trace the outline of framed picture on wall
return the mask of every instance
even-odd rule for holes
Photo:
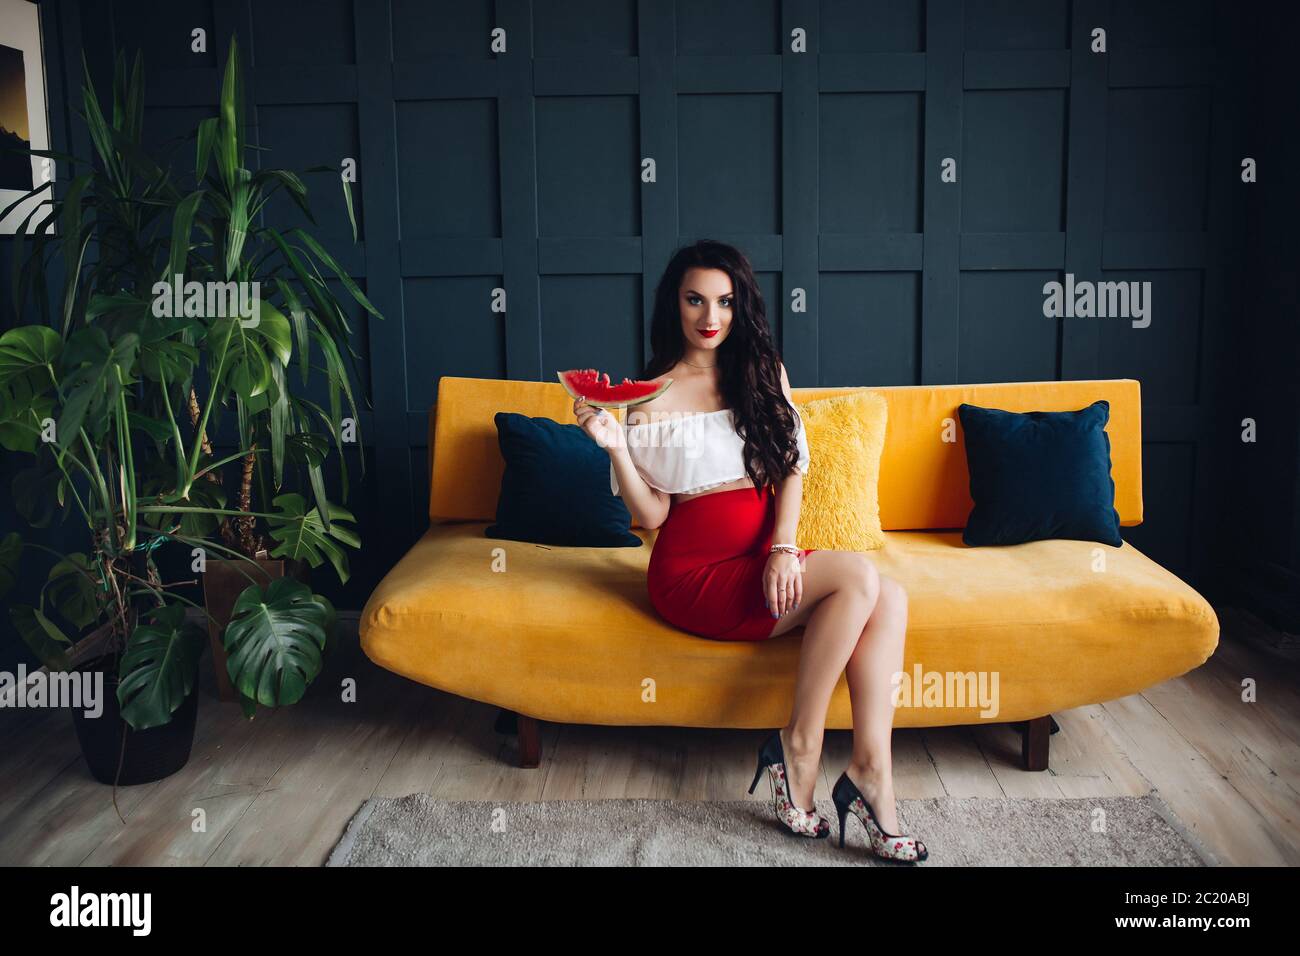
[[[12,150],[49,149],[49,138],[44,65],[41,40],[39,5],[29,0],[0,0],[0,210],[4,210],[38,186],[55,178],[54,160],[23,155]],[[0,234],[15,234],[41,200],[49,195],[47,191],[28,198],[0,221]],[[34,232],[38,221],[45,217],[39,212],[27,226],[27,232]]]

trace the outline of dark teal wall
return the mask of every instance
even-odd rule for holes
[[[1252,608],[1278,627],[1300,634],[1300,284],[1295,230],[1300,218],[1300,184],[1293,172],[1300,167],[1300,86],[1295,79],[1295,40],[1300,34],[1300,4],[1280,4],[1270,17],[1249,18],[1254,50],[1245,67],[1247,95],[1241,99],[1250,154],[1260,158],[1261,182],[1246,191],[1246,237],[1242,247],[1238,291],[1228,310],[1227,367],[1219,418],[1223,443],[1214,451],[1219,493],[1206,506],[1205,516],[1216,519],[1220,529],[1210,576],[1222,597]],[[1242,420],[1249,418],[1257,423],[1257,442],[1242,443]]]
[[[375,0],[176,0],[157,3],[58,1],[47,37],[54,70],[85,52],[96,75],[106,76],[113,44],[143,48],[149,71],[147,126],[160,143],[212,112],[225,45],[232,31],[253,59],[254,135],[268,164],[296,167],[358,159],[362,244],[353,248],[333,177],[317,175],[323,234],[388,320],[356,319],[372,412],[362,420],[371,470],[353,505],[363,519],[366,547],[340,603],[353,608],[426,525],[426,415],[441,374],[550,380],[556,369],[591,365],[631,375],[644,363],[653,286],[677,243],[704,235],[735,241],[752,257],[794,386],[1136,377],[1143,383],[1146,522],[1125,536],[1171,569],[1205,588],[1222,557],[1221,496],[1239,470],[1222,438],[1252,356],[1235,355],[1237,329],[1275,320],[1282,296],[1261,293],[1271,271],[1289,267],[1283,251],[1242,272],[1249,204],[1271,187],[1240,183],[1239,160],[1270,148],[1260,128],[1286,118],[1251,114],[1245,72],[1252,43],[1275,42],[1275,84],[1291,80],[1290,34],[1269,30],[1269,8],[1213,1],[801,0]],[[1156,310],[1150,328],[1134,330],[1125,319],[1043,318],[1041,286],[1070,272],[1082,279],[1151,281]],[[190,53],[190,29],[208,29],[209,53]],[[1252,315],[1242,304],[1248,280],[1268,315]],[[509,298],[505,315],[490,311],[490,291],[501,285]],[[1288,474],[1269,479],[1281,489],[1297,494],[1293,453]],[[1294,217],[1255,222],[1283,239]],[[1108,53],[1089,51],[1093,28],[1107,30]],[[957,159],[957,183],[938,181],[944,158]],[[641,158],[656,159],[657,182],[639,181]],[[508,52],[492,55],[488,35],[506,29]],[[806,30],[808,53],[789,51],[792,29]],[[790,311],[793,290],[806,291],[808,311]],[[1296,568],[1296,544],[1275,543]],[[1277,427],[1295,441],[1293,413]],[[1285,365],[1261,338],[1259,354]]]

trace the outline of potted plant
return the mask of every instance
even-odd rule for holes
[[[196,669],[203,638],[184,614],[195,579],[163,582],[157,558],[168,549],[200,557],[210,549],[243,559],[241,551],[212,540],[223,521],[263,520],[280,556],[319,562],[336,557],[319,539],[360,544],[343,524],[352,516],[326,499],[321,473],[328,442],[309,428],[311,407],[290,395],[286,383],[295,339],[302,348],[313,338],[335,353],[347,334],[338,305],[293,251],[297,242],[319,247],[303,233],[281,240],[293,276],[265,272],[294,316],[291,321],[269,300],[254,317],[198,307],[170,315],[159,307],[158,285],[177,275],[220,275],[237,285],[261,268],[245,259],[239,234],[277,187],[306,198],[298,176],[282,171],[259,179],[240,166],[237,56],[233,42],[221,99],[222,122],[206,121],[197,132],[197,188],[186,192],[142,148],[143,90],[139,55],[129,75],[119,54],[114,73],[111,119],[101,108],[87,69],[83,100],[97,164],[49,151],[31,151],[79,169],[62,199],[43,198],[15,236],[14,302],[21,322],[31,295],[40,317],[0,335],[0,447],[29,455],[32,462],[13,479],[14,504],[33,527],[50,525],[56,513],[79,515],[88,545],[83,552],[65,555],[10,535],[0,545],[0,567],[12,567],[27,550],[51,553],[51,568],[36,600],[9,610],[16,628],[36,656],[53,671],[79,667],[102,675],[118,708],[92,730],[78,717],[79,739],[95,776],[127,783],[155,779],[184,765],[192,738]],[[328,601],[291,577],[264,586],[251,575],[221,633],[225,667],[250,717],[258,704],[280,706],[297,701],[320,669],[334,617]],[[270,450],[272,484],[278,487],[285,458],[304,463],[315,504],[288,490],[274,496],[267,511],[255,511],[244,488],[234,509],[214,477],[226,465],[255,463]],[[216,459],[208,434],[224,407],[234,408],[239,423],[236,453]],[[57,315],[48,307],[55,260],[63,266]],[[27,225],[36,219],[31,255],[24,256]],[[216,155],[215,175],[204,178],[208,157]],[[12,582],[12,571],[2,571],[0,587]]]
[[[229,699],[237,692],[228,678],[222,636],[241,592],[250,582],[263,583],[287,575],[307,582],[307,571],[328,561],[342,583],[350,576],[346,547],[360,547],[353,516],[340,502],[349,494],[345,446],[361,441],[353,379],[357,359],[344,309],[325,281],[324,273],[332,274],[355,302],[376,318],[383,318],[353,280],[318,240],[301,227],[282,231],[264,222],[260,211],[277,189],[286,192],[311,223],[316,223],[301,176],[284,168],[250,171],[244,129],[245,94],[238,48],[232,37],[216,116],[200,123],[195,133],[196,157],[194,188],[178,205],[177,228],[172,235],[172,285],[213,283],[257,290],[258,316],[238,327],[230,341],[210,341],[210,354],[229,363],[225,388],[212,388],[201,398],[192,384],[186,399],[191,427],[200,433],[202,457],[213,458],[208,432],[233,412],[235,446],[242,450],[204,471],[208,485],[191,485],[190,494],[239,512],[223,516],[218,528],[203,528],[215,553],[202,577],[220,693]],[[306,387],[313,370],[324,374],[328,408],[294,391],[294,380]],[[331,501],[323,468],[332,447],[337,452],[341,488],[338,499]],[[340,176],[354,241],[357,235],[349,184]],[[322,364],[312,363],[313,344]]]
[[[111,345],[104,331],[72,320],[66,339],[46,326],[22,326],[0,335],[0,441],[8,450],[30,453],[34,462],[14,477],[14,503],[34,526],[49,525],[57,506],[80,514],[91,544],[88,552],[62,554],[35,543],[24,544],[14,532],[3,540],[8,582],[27,548],[52,554],[51,567],[34,604],[12,604],[8,611],[18,633],[50,671],[85,671],[92,679],[103,708],[95,718],[73,708],[77,733],[92,774],[104,782],[139,783],[173,772],[188,759],[197,702],[195,678],[202,637],[185,618],[184,599],[161,581],[152,553],[165,537],[142,523],[138,496],[136,398],[127,396],[139,382],[139,333],[124,333]]]

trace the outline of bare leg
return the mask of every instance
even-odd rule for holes
[[[879,589],[879,576],[874,565],[863,555],[853,552],[820,551],[808,556],[804,582],[804,613],[787,613],[772,633],[780,633],[806,621],[790,722],[781,731],[782,746],[787,759],[787,773],[791,797],[797,806],[811,810],[829,704],[835,687],[856,647],[860,644],[862,632],[874,609]],[[807,604],[811,597],[815,605]]]
[[[891,740],[894,711],[892,696],[892,677],[902,670],[908,611],[907,596],[902,586],[890,578],[881,575],[878,600],[846,667],[846,676],[852,700],[853,728],[853,752],[847,775],[871,804],[881,826],[889,833],[899,833],[892,782]]]

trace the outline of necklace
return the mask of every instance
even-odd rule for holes
[[[684,359],[680,360],[685,364],[698,368],[705,368],[703,369],[713,368],[717,367],[716,363],[712,365],[697,365],[697,364],[688,362]]]

